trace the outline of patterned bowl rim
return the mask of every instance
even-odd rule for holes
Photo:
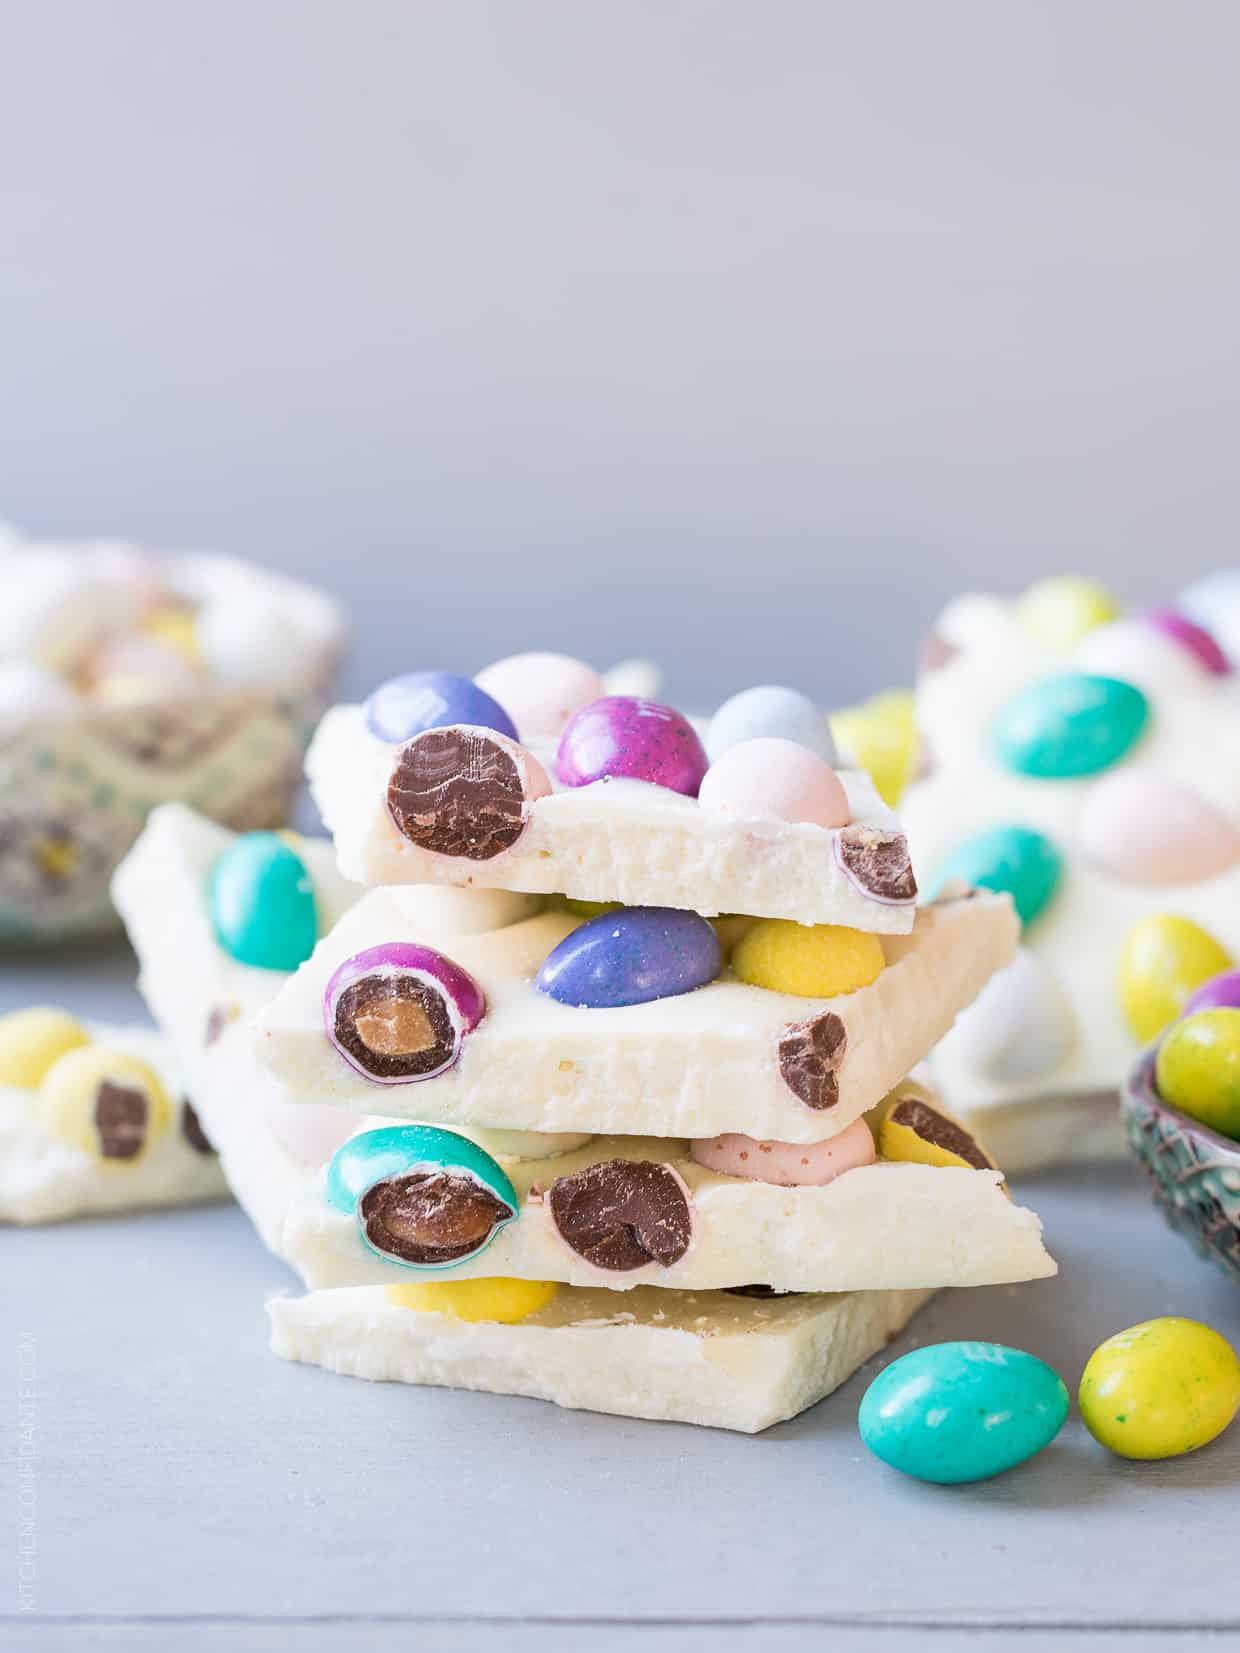
[[[1154,1072],[1160,1039],[1146,1049],[1121,1086],[1121,1107],[1126,1115],[1136,1107],[1154,1108],[1169,1117],[1184,1132],[1202,1140],[1216,1154],[1240,1163],[1240,1140],[1229,1138],[1163,1099],[1156,1090]]]

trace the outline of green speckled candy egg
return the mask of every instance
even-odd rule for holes
[[[279,833],[261,831],[239,837],[216,861],[207,880],[207,904],[216,938],[223,950],[242,963],[272,970],[293,971],[312,954],[318,935],[317,911],[311,879],[304,863]]]
[[[1083,1373],[1078,1398],[1082,1419],[1097,1441],[1122,1457],[1150,1460],[1176,1456],[1202,1448],[1226,1429],[1240,1406],[1240,1362],[1228,1341],[1205,1324],[1179,1317],[1163,1317],[1130,1327],[1106,1340],[1090,1358]]]
[[[1137,921],[1128,932],[1121,951],[1118,976],[1120,1002],[1126,1020],[1135,1037],[1143,1043],[1152,1039],[1176,1018],[1195,989],[1233,964],[1231,956],[1210,933],[1191,920],[1177,914],[1150,914]]]
[[[1213,1008],[1188,1016],[1171,1028],[1159,1048],[1156,1065],[1156,1085],[1163,1100],[1225,1136],[1240,1139],[1240,1008]]]
[[[1087,674],[1066,674],[1037,681],[1009,702],[1000,715],[993,732],[998,761],[1017,774],[1040,779],[1073,779],[1098,773],[1124,757],[1139,739],[1149,721],[1149,705],[1143,693],[1131,684],[1116,678]]]
[[[1052,842],[1040,832],[1018,825],[1005,825],[979,832],[960,844],[939,870],[936,882],[937,889],[954,880],[1011,895],[1022,924],[1030,924],[1051,901],[1062,874],[1062,858]]]

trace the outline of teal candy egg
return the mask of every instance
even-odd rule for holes
[[[305,864],[278,833],[263,831],[241,836],[218,858],[210,872],[207,887],[207,904],[216,939],[222,948],[241,963],[273,970],[293,971],[311,955],[318,937],[318,918],[312,883]]]
[[[992,1477],[1031,1458],[1054,1439],[1066,1419],[1070,1400],[1062,1379],[1049,1366],[1028,1353],[994,1343],[952,1342],[917,1349],[892,1363],[872,1382],[861,1403],[857,1422],[864,1444],[886,1464],[918,1479],[941,1484],[972,1482]]]
[[[1088,674],[1067,674],[1041,680],[1018,694],[1001,712],[994,731],[996,754],[1002,763],[1017,774],[1044,779],[1070,779],[1095,774],[1121,759],[1141,736],[1149,720],[1149,703],[1139,689],[1120,679]]]
[[[960,844],[939,870],[935,883],[936,891],[954,880],[1010,895],[1023,924],[1028,925],[1048,906],[1059,884],[1063,865],[1061,854],[1047,837],[1037,831],[1014,824],[981,831]]]

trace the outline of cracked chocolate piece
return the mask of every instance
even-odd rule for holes
[[[149,1111],[148,1099],[141,1090],[104,1080],[97,1088],[94,1111],[94,1120],[103,1159],[134,1160],[141,1152],[147,1131]]]
[[[500,735],[470,725],[431,729],[409,741],[397,757],[387,791],[387,808],[401,836],[420,848],[447,856],[479,861],[490,860],[515,844],[524,830],[532,762],[517,744]]]
[[[669,1268],[684,1256],[691,1241],[692,1219],[689,1191],[670,1166],[658,1162],[615,1159],[596,1163],[553,1182],[548,1200],[552,1219],[562,1239],[576,1253],[599,1268],[621,1272],[641,1268],[652,1261]]]
[[[887,1113],[881,1131],[880,1144],[887,1158],[912,1157],[901,1151],[900,1141],[889,1128],[894,1127],[909,1131],[922,1144],[935,1151],[939,1161],[953,1160],[974,1169],[995,1169],[995,1163],[963,1125],[918,1096],[900,1098]]]
[[[781,1077],[798,1099],[814,1110],[828,1110],[839,1100],[838,1071],[843,1061],[847,1045],[847,1033],[842,1019],[833,1012],[825,1012],[809,1020],[787,1026],[778,1043],[778,1058]]]
[[[369,1244],[378,1251],[414,1265],[429,1266],[449,1264],[471,1256],[485,1245],[497,1225],[513,1217],[513,1209],[473,1177],[443,1170],[410,1172],[379,1181],[363,1195],[357,1211]]]
[[[899,833],[858,825],[842,829],[837,839],[837,853],[843,869],[857,887],[881,903],[899,904],[916,900],[917,888],[906,837]]]
[[[191,1102],[187,1098],[182,1101],[181,1118],[181,1129],[184,1139],[193,1150],[205,1156],[213,1156],[216,1151],[203,1129],[198,1116]]]

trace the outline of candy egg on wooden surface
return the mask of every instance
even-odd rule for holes
[[[512,717],[503,705],[474,680],[449,673],[429,670],[410,673],[390,679],[374,690],[363,705],[367,727],[378,739],[402,745],[427,730],[462,725],[492,730],[514,741],[519,737]]]
[[[720,944],[712,924],[695,913],[670,908],[624,907],[587,921],[558,944],[543,962],[536,979],[537,989],[562,1004],[598,1009],[640,1004],[693,991],[716,979],[723,965]]]
[[[35,1097],[35,1114],[49,1132],[77,1146],[103,1164],[121,1167],[139,1161],[171,1124],[172,1107],[158,1074],[150,1065],[132,1054],[98,1043],[72,1049],[58,1059],[45,1073]]]
[[[878,979],[886,963],[881,944],[876,935],[843,926],[822,924],[806,926],[784,919],[760,919],[753,923],[733,949],[730,966],[738,979],[751,985],[806,997],[832,997],[850,994]]]
[[[540,763],[526,749],[502,733],[481,726],[459,724],[428,729],[410,739],[397,753],[386,794],[387,813],[399,833],[416,847],[448,856],[478,861],[490,860],[515,844],[526,828],[529,804],[551,792],[551,783]]]
[[[416,1280],[385,1285],[384,1290],[388,1303],[416,1312],[441,1314],[466,1323],[490,1322],[507,1325],[518,1324],[549,1304],[560,1289],[557,1283],[496,1277],[455,1281],[445,1280]]]
[[[1215,937],[1195,922],[1176,914],[1149,914],[1130,927],[1120,955],[1118,982],[1121,1007],[1133,1035],[1142,1043],[1151,1040],[1179,1015],[1194,989],[1233,965],[1233,959]]]
[[[1144,616],[1145,623],[1172,640],[1188,653],[1207,673],[1218,676],[1225,675],[1230,671],[1230,664],[1224,651],[1209,631],[1174,609],[1162,608],[1151,611]]]
[[[982,830],[960,844],[938,871],[934,888],[941,889],[956,881],[1010,895],[1023,924],[1028,925],[1041,914],[1053,898],[1063,873],[1063,859],[1055,845],[1043,834],[1025,826],[1012,824]]]
[[[537,737],[558,738],[572,713],[606,694],[602,677],[589,665],[570,656],[548,652],[532,652],[508,656],[476,673],[474,683],[503,707],[515,724],[517,736],[524,741]],[[471,720],[461,717],[449,721],[462,722]]]
[[[792,688],[773,685],[761,685],[742,691],[722,703],[711,720],[704,745],[713,765],[731,748],[764,737],[774,737],[797,744],[816,754],[827,766],[836,764],[835,744],[826,718],[821,708],[807,696]]]
[[[1013,1083],[1047,1075],[1068,1059],[1077,1036],[1076,1015],[1064,989],[1045,962],[1027,949],[1019,948],[1012,962],[992,976],[976,1000],[960,1014],[938,1048],[945,1061],[957,1064],[980,1077]]]
[[[1126,755],[1143,733],[1150,716],[1148,699],[1134,686],[1120,679],[1086,673],[1072,673],[1043,679],[1018,693],[1001,711],[993,732],[996,754],[1003,765],[1017,774],[1046,780],[1071,779],[1100,772]]]
[[[861,1403],[857,1421],[863,1442],[880,1460],[912,1477],[937,1484],[957,1484],[983,1480],[1016,1467],[1050,1445],[1066,1419],[1070,1400],[1064,1382],[1052,1368],[1028,1353],[994,1343],[956,1342],[916,1349],[894,1361],[870,1384]]]
[[[1240,969],[1229,969],[1211,977],[1193,992],[1183,1007],[1182,1015],[1186,1016],[1204,1010],[1219,1008],[1240,1009]]]
[[[1207,1325],[1181,1317],[1163,1317],[1132,1326],[1106,1340],[1091,1355],[1081,1379],[1077,1403],[1084,1423],[1096,1440],[1118,1456],[1151,1461],[1181,1455],[1206,1446],[1228,1427],[1240,1406],[1240,1361],[1229,1342]]]
[[[311,955],[318,937],[318,918],[313,886],[305,864],[279,833],[263,831],[246,834],[236,840],[214,863],[207,883],[207,904],[217,941],[229,955],[243,963],[272,970],[293,971]]]
[[[1046,578],[1029,587],[1016,604],[1017,617],[1026,630],[1039,641],[1052,648],[1066,649],[1095,628],[1115,618],[1118,612],[1118,605],[1109,591],[1097,581],[1083,575],[1065,575]]]
[[[1216,1007],[1187,1015],[1173,1024],[1162,1040],[1156,1057],[1155,1076],[1158,1094],[1171,1105],[1223,1135],[1240,1140],[1240,1008]]]
[[[1240,667],[1240,566],[1219,570],[1194,582],[1181,593],[1176,604],[1177,610],[1206,630],[1222,647],[1233,666]]]
[[[850,823],[849,800],[837,775],[827,762],[806,747],[784,738],[760,737],[730,746],[713,762],[702,781],[698,797],[703,808],[746,817],[804,823],[834,829]]]
[[[1240,858],[1240,830],[1190,785],[1143,765],[1131,765],[1100,777],[1088,791],[1078,818],[1077,835],[1081,851],[1098,869],[1125,883],[1141,886],[1168,886],[1204,881],[1223,873]]]
[[[452,1067],[459,1058],[465,1040],[486,1014],[485,994],[470,974],[443,953],[419,944],[394,942],[371,947],[345,960],[332,975],[324,992],[324,1027],[333,1046],[347,1063],[368,1079],[381,1084],[401,1084],[430,1079]]]
[[[49,1069],[66,1053],[91,1043],[91,1035],[78,1019],[55,1007],[33,1006],[0,1017],[0,1086],[32,1090],[38,1086]]]
[[[876,1155],[874,1140],[865,1119],[858,1119],[836,1136],[814,1143],[802,1144],[756,1139],[736,1132],[692,1141],[690,1154],[697,1163],[720,1174],[783,1186],[823,1186],[851,1169],[874,1162]]]
[[[671,707],[652,701],[621,696],[605,696],[576,711],[563,730],[556,756],[556,774],[565,786],[576,787],[607,779],[630,779],[648,782],[695,798],[709,764],[701,741],[689,720]]]

